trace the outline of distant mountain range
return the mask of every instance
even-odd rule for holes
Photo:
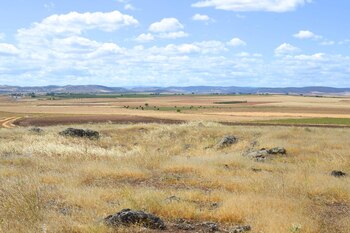
[[[218,86],[196,86],[178,87],[174,86],[168,87],[134,87],[130,88],[118,87],[110,87],[98,85],[78,85],[56,86],[41,86],[25,87],[0,85],[0,93],[4,94],[25,93],[35,93],[39,94],[48,93],[97,93],[101,94],[118,93],[140,93],[179,94],[293,94],[316,95],[323,95],[327,94],[340,95],[350,95],[350,88],[338,88],[317,86],[303,87],[286,87],[282,88],[256,87],[242,87],[232,86],[228,87]]]

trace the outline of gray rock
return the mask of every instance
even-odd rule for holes
[[[222,140],[218,143],[218,147],[220,148],[224,148],[232,145],[236,143],[239,140],[234,136],[225,136],[225,137],[221,139]]]
[[[191,222],[183,219],[178,219],[176,222],[175,227],[180,230],[191,231],[195,230],[196,228]]]
[[[139,225],[146,228],[153,229],[159,229],[163,230],[167,228],[166,227],[163,221],[158,217],[152,214],[147,213],[142,211],[136,211],[129,209],[124,209],[119,212],[115,214],[111,215],[110,215],[104,219],[106,225],[113,227],[124,226]]]
[[[236,226],[232,228],[229,232],[230,233],[243,233],[251,230],[251,226],[247,225],[243,225],[245,226]]]
[[[341,171],[339,171],[335,170],[331,172],[331,175],[335,177],[342,177],[347,175],[347,174]]]
[[[268,149],[263,148],[257,151],[250,152],[247,154],[245,155],[251,158],[261,162],[266,160],[270,155],[285,155],[286,153],[286,149],[282,147],[274,147],[276,148]]]
[[[286,153],[286,149],[282,147],[274,147],[276,148],[269,149],[267,152],[270,154],[278,154],[285,155]]]
[[[200,225],[205,228],[206,228],[206,230],[210,232],[214,232],[219,231],[219,228],[217,223],[209,222],[203,222],[205,223],[201,223]]]
[[[39,134],[44,132],[44,130],[38,127],[34,127],[28,130],[31,132],[36,133],[38,133]]]
[[[87,130],[72,128],[67,128],[67,129],[59,133],[60,135],[65,136],[77,137],[84,138],[95,139],[99,139],[100,136],[98,132],[96,131],[91,130],[87,129]]]

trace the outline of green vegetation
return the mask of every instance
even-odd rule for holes
[[[281,124],[309,124],[332,125],[350,125],[350,118],[299,118],[297,119],[283,119],[264,121],[260,121],[260,123],[264,123]]]

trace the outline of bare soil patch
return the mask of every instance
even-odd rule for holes
[[[108,122],[121,124],[140,123],[154,123],[175,124],[182,123],[185,121],[166,119],[162,119],[147,117],[138,116],[122,115],[85,115],[81,116],[70,116],[48,117],[42,117],[34,118],[34,117],[18,119],[13,123],[19,126],[45,126],[64,125],[75,124],[98,123],[104,123]]]

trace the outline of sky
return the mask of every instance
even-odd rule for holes
[[[327,0],[86,0],[14,0],[8,1],[0,0],[0,85],[40,86],[49,85],[79,85],[92,84],[129,87],[134,86],[239,86],[262,87],[319,86],[350,87],[350,13],[350,1],[346,0],[331,1]]]

